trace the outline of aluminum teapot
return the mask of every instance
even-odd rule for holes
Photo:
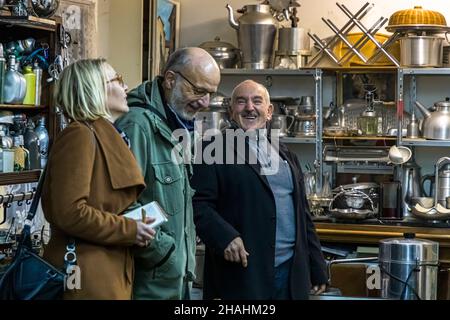
[[[422,124],[422,129],[423,137],[427,139],[446,140],[450,140],[450,98],[446,98],[446,100],[441,102],[436,102],[433,108],[428,109],[419,102],[417,100],[415,103],[418,108],[424,116],[424,120]]]

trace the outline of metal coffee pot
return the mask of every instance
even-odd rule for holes
[[[446,100],[441,102],[436,102],[433,108],[428,109],[419,102],[417,100],[415,103],[418,108],[424,115],[424,120],[422,125],[422,129],[423,137],[427,139],[446,140],[450,140],[450,98],[446,98]]]
[[[246,5],[237,12],[243,15],[238,19],[239,23],[235,21],[232,7],[227,3],[228,17],[229,23],[231,27],[237,30],[238,42],[238,46],[242,53],[242,67],[246,69],[261,69],[270,68],[272,64],[272,57],[278,28],[276,19],[272,15],[270,5],[259,4],[253,5]]]

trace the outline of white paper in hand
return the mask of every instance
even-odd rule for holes
[[[154,228],[168,221],[167,215],[158,202],[154,201],[147,204],[125,214],[124,215],[125,217],[133,219],[142,221],[145,217],[148,218],[155,218],[155,221],[148,225],[152,228]]]

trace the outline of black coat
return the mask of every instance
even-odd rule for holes
[[[266,177],[260,174],[260,165],[250,165],[247,159],[245,164],[228,165],[224,164],[195,164],[192,186],[196,191],[193,200],[195,222],[197,234],[206,245],[204,283],[204,299],[270,299],[273,290],[276,230],[276,213],[274,197]],[[296,242],[290,281],[291,295],[293,299],[308,299],[309,291],[312,285],[327,283],[325,261],[322,254],[319,240],[314,229],[305,195],[303,177],[297,157],[287,149],[285,145],[280,144],[280,156],[289,163],[294,181],[294,207],[296,211]],[[231,241],[238,236],[242,238],[246,249],[249,253],[247,269],[240,264],[224,260],[224,250]],[[233,151],[224,149],[224,153]]]

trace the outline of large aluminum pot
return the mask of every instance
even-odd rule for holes
[[[221,69],[228,68],[236,68],[240,60],[240,51],[231,44],[226,42],[220,41],[220,37],[216,37],[213,41],[208,41],[203,43],[198,47],[205,49],[214,59],[218,65]]]
[[[413,300],[419,299],[424,300],[436,300],[437,296],[437,287],[439,246],[437,242],[415,238],[415,234],[405,233],[403,238],[396,238],[381,240],[380,243],[379,260],[382,276],[381,297],[390,299]]]
[[[443,38],[435,36],[413,36],[409,36],[400,38],[401,55],[400,60],[401,66],[408,67],[442,67],[443,47]]]

